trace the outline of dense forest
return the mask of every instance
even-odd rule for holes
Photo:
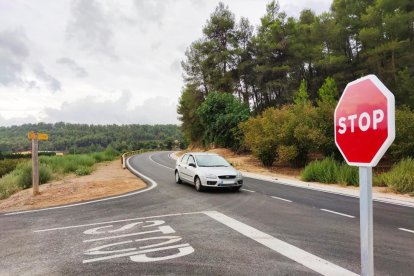
[[[30,142],[27,138],[28,131],[35,131],[49,134],[49,141],[43,141],[39,144],[40,150],[47,151],[63,151],[69,153],[83,153],[100,151],[110,147],[120,152],[128,150],[147,148],[171,148],[174,144],[175,140],[182,140],[179,128],[175,125],[100,125],[72,124],[60,122],[53,124],[40,123],[36,124],[25,124],[21,126],[0,127],[0,152],[12,152],[28,150],[31,147]]]
[[[302,80],[306,81],[310,98],[314,103],[317,98],[317,91],[327,77],[333,77],[341,92],[349,81],[368,74],[376,74],[396,96],[397,105],[406,105],[414,109],[414,95],[411,90],[414,84],[414,1],[407,0],[334,0],[329,11],[317,16],[311,9],[304,9],[297,20],[280,10],[278,3],[273,1],[268,4],[266,13],[261,19],[261,24],[255,28],[243,17],[237,23],[233,13],[223,3],[219,4],[202,30],[203,36],[191,44],[186,52],[186,57],[182,64],[185,74],[184,79],[186,83],[183,93],[193,94],[194,100],[200,100],[213,91],[231,93],[250,105],[255,113],[259,113],[269,106],[279,106],[292,102],[293,95]]]
[[[192,144],[232,147],[237,150],[249,150],[261,159],[264,164],[271,165],[275,159],[289,162],[301,166],[307,162],[307,156],[312,152],[340,158],[333,141],[333,112],[337,101],[347,83],[368,74],[375,74],[394,93],[398,110],[396,115],[397,137],[391,152],[393,158],[401,158],[414,155],[414,90],[414,2],[410,0],[334,0],[329,11],[317,15],[310,9],[303,10],[298,18],[291,17],[281,10],[276,1],[271,1],[267,6],[259,26],[253,27],[245,17],[237,22],[233,13],[223,3],[219,3],[202,29],[202,37],[189,45],[182,63],[185,84],[179,101],[178,110],[184,135]]]

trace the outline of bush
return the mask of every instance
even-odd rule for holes
[[[255,154],[260,161],[261,161],[264,166],[269,167],[273,164],[276,158],[276,148],[274,145],[270,144],[266,145],[267,144],[263,144],[261,148],[256,149]]]
[[[320,161],[314,161],[308,164],[304,169],[301,174],[301,179],[304,181],[314,181],[324,183],[339,183],[341,184],[359,186],[359,177],[358,168],[349,166],[344,163],[340,163],[336,161],[332,158],[326,158]]]
[[[0,177],[1,177],[14,170],[19,163],[23,161],[22,159],[6,159],[4,160],[0,160]]]
[[[278,153],[282,153],[283,162],[288,162],[295,166],[302,166],[306,163],[307,157],[309,152],[317,150],[322,139],[323,135],[317,125],[317,109],[308,102],[298,105],[288,105],[279,109],[275,108],[268,108],[260,115],[250,119],[240,125],[244,137],[243,145],[248,149],[266,165],[264,162],[268,162],[269,160],[279,158]]]
[[[409,157],[414,158],[414,141],[413,137],[414,129],[414,112],[408,109],[400,109],[396,111],[396,137],[394,142],[391,146],[389,151],[392,156],[395,160],[400,160],[404,158]]]
[[[8,197],[21,189],[17,184],[17,180],[18,176],[13,172],[8,174],[7,174],[0,178],[0,199],[4,199]]]
[[[344,163],[339,166],[337,173],[337,182],[341,184],[357,186],[359,186],[359,172],[358,167],[352,167]]]
[[[376,179],[380,184],[382,183],[393,189],[394,191],[402,193],[410,193],[414,194],[414,158],[407,158],[402,160],[398,163],[388,172],[380,174]]]
[[[75,174],[79,176],[90,175],[93,170],[93,168],[91,167],[81,167],[77,169],[76,168]]]
[[[30,162],[26,162],[19,165],[16,169],[15,173],[17,176],[17,184],[20,188],[25,189],[32,187],[32,166]],[[40,184],[42,184],[46,183],[52,179],[52,173],[50,169],[50,168],[43,164],[39,164],[39,180]]]
[[[336,183],[339,166],[338,162],[331,158],[326,158],[320,161],[319,160],[310,162],[304,169],[301,174],[301,179],[304,181],[315,181],[325,183]]]

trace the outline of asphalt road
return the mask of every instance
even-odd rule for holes
[[[237,192],[212,190],[202,193],[197,193],[192,185],[174,184],[173,169],[175,161],[170,158],[167,151],[136,156],[129,159],[130,167],[150,178],[147,190],[126,196],[85,204],[17,214],[0,214],[0,275],[206,275],[351,275],[360,273],[359,224],[359,204],[356,198],[245,178],[244,190]],[[376,275],[414,275],[414,208],[374,202],[374,247]]]

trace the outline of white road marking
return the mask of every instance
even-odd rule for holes
[[[137,255],[141,257],[142,259],[142,254],[146,253],[155,252],[163,250],[174,249],[179,249],[180,251],[180,255],[186,255],[190,254],[194,252],[194,249],[188,244],[178,244],[180,245],[176,245],[159,248],[155,248],[137,251],[114,255],[96,258],[87,260],[83,260],[83,263],[88,263],[116,258],[128,256],[133,256]],[[154,257],[155,261],[162,260],[170,259],[173,257],[178,257],[176,256],[168,256],[166,257],[155,258]],[[148,262],[148,260],[132,259],[133,261],[140,262]]]
[[[255,191],[242,188],[240,189],[247,192],[249,192],[254,193]]]
[[[349,215],[342,213],[336,212],[331,210],[325,209],[320,209],[320,210],[331,213],[347,217],[351,218],[355,218],[355,216]]]
[[[359,195],[354,195],[333,191],[329,191],[322,188],[306,186],[290,183],[283,182],[279,180],[278,181],[274,180],[269,180],[258,177],[252,176],[245,176],[245,178],[249,178],[258,180],[266,182],[274,183],[282,185],[288,186],[305,189],[332,194],[338,195],[355,198],[359,199]],[[414,204],[410,203],[401,203],[390,200],[373,198],[374,203],[375,202],[379,202],[394,205],[406,207],[410,208],[414,208]]]
[[[191,212],[187,213],[177,213],[162,215],[143,217],[135,218],[119,220],[94,223],[78,225],[74,225],[70,226],[53,228],[37,230],[36,230],[32,232],[43,232],[60,230],[78,228],[91,226],[108,224],[113,223],[125,222],[132,221],[142,220],[156,218],[168,217],[195,214],[204,213],[202,212]]]
[[[115,236],[111,236],[99,238],[91,239],[82,241],[85,242],[83,243],[98,241],[113,239],[128,237],[134,236],[160,232],[164,234],[172,234],[176,231],[169,226],[161,226],[157,229],[159,230],[152,230],[140,232],[125,234]]]
[[[58,206],[46,208],[32,210],[13,212],[4,214],[5,216],[37,212],[49,210],[68,208],[78,206],[89,204],[106,201],[131,196],[152,190],[153,188],[157,187],[157,183],[153,180],[137,171],[129,165],[129,157],[126,162],[128,168],[141,178],[148,181],[151,184],[146,188],[142,189],[135,192],[129,193],[122,195],[104,198],[102,199],[95,200],[72,204],[70,204],[62,206]]]
[[[284,201],[289,202],[293,202],[290,200],[286,199],[274,196],[271,196],[272,198]]]
[[[205,214],[219,222],[255,241],[277,252],[282,255],[295,261],[323,275],[357,275],[357,274],[310,253],[267,234],[261,231],[243,223],[216,211],[206,211]]]
[[[397,228],[400,230],[405,231],[410,233],[414,233],[414,231],[412,230],[407,229],[403,228]]]
[[[154,154],[152,155],[150,155],[149,158],[150,160],[158,165],[168,169],[170,170],[174,170],[174,169],[159,163],[154,160],[153,161],[153,157],[152,159],[153,155],[156,155]]]

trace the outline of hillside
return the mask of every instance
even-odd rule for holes
[[[27,138],[27,132],[32,131],[43,132],[49,134],[49,141],[41,141],[39,150],[63,151],[73,153],[82,153],[99,151],[105,149],[109,146],[119,151],[122,151],[141,148],[157,148],[160,143],[171,145],[172,141],[177,140],[182,140],[180,131],[178,126],[174,125],[100,125],[73,124],[60,122],[53,124],[40,123],[36,124],[25,124],[20,126],[0,127],[0,152],[21,151],[30,149],[30,144]]]

